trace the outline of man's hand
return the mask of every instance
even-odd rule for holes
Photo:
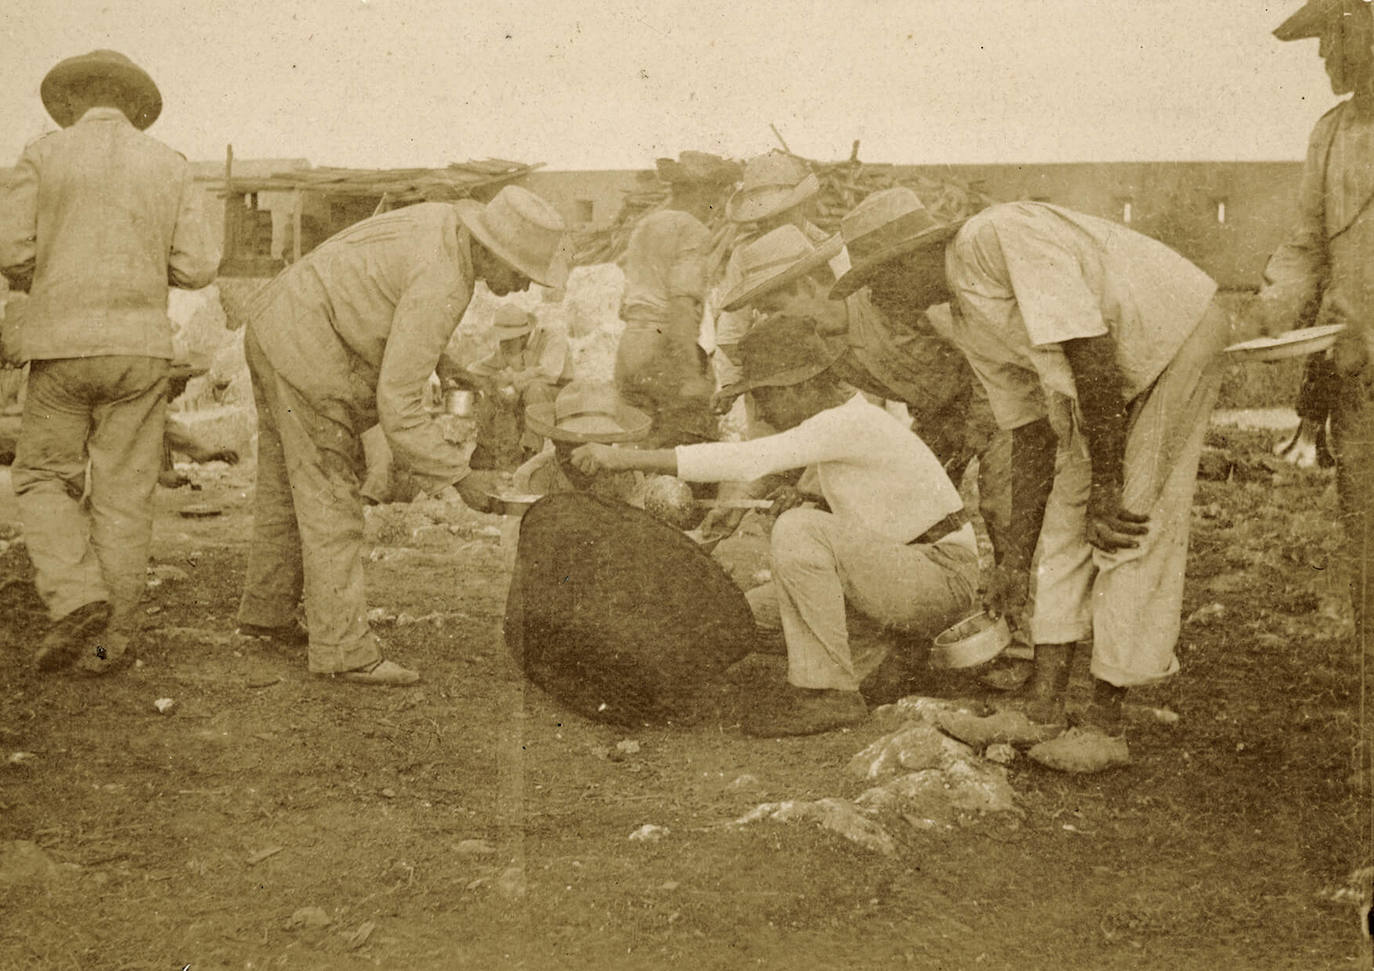
[[[1093,487],[1088,502],[1085,529],[1085,536],[1090,545],[1105,552],[1112,552],[1122,549],[1132,549],[1139,546],[1137,538],[1148,533],[1148,516],[1126,510],[1122,505],[1120,488],[1108,488]]]
[[[767,516],[770,521],[775,521],[784,513],[805,503],[810,498],[792,485],[782,485],[770,492],[765,498],[773,501],[767,512]]]
[[[575,448],[571,455],[571,461],[575,468],[586,475],[594,475],[604,471],[616,471],[614,448],[598,443],[588,443]]]
[[[1013,617],[1021,613],[1028,601],[1030,579],[1028,570],[1011,568],[1000,565],[994,567],[989,573],[983,599],[985,611],[993,618],[1004,617]]]
[[[498,472],[487,471],[473,471],[452,486],[466,505],[478,512],[488,513],[500,511],[500,503],[496,496],[501,487],[501,478]]]

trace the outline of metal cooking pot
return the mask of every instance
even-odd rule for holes
[[[445,393],[445,410],[448,414],[460,417],[471,417],[473,413],[475,404],[475,392],[464,389],[451,389]]]

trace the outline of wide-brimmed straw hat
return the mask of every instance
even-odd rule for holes
[[[719,393],[723,399],[732,399],[758,387],[779,387],[799,384],[821,374],[837,362],[844,352],[826,344],[816,331],[816,322],[811,318],[781,315],[765,319],[751,329],[739,343],[744,379],[722,389]]]
[[[493,318],[493,334],[498,341],[520,338],[530,334],[534,327],[535,318],[532,313],[514,304],[503,304],[495,312]]]
[[[1358,16],[1371,17],[1370,4],[1364,0],[1310,0],[1284,21],[1272,34],[1281,41],[1289,41],[1320,36],[1343,16]]]
[[[798,227],[787,223],[742,247],[738,263],[743,277],[722,298],[722,308],[727,311],[734,311],[764,294],[772,292],[808,275],[838,255],[844,244],[838,233],[818,245],[812,243]]]
[[[61,127],[68,127],[78,121],[68,97],[74,89],[94,78],[110,80],[123,94],[117,106],[137,129],[143,130],[151,126],[160,114],[162,107],[160,92],[150,76],[127,57],[117,51],[102,49],[65,59],[51,69],[41,82],[40,97],[47,111]]]
[[[864,286],[881,266],[891,260],[922,248],[943,246],[966,221],[942,222],[928,210],[913,190],[900,186],[872,193],[841,220],[841,234],[851,260],[851,269],[839,278],[830,293],[831,299],[842,299]]]
[[[732,185],[741,178],[741,167],[739,163],[708,153],[688,150],[680,153],[678,159],[660,158],[656,161],[658,176],[663,182],[714,185]]]
[[[746,223],[765,219],[794,208],[820,192],[820,181],[798,157],[775,151],[749,160],[744,167],[741,185],[727,202],[726,210],[727,218],[735,222]]]
[[[636,441],[648,434],[652,423],[650,416],[638,409],[623,403],[613,384],[606,382],[573,381],[559,391],[554,403],[541,402],[529,405],[526,410],[526,428],[555,441],[575,443],[595,442],[612,443]]]
[[[566,284],[569,271],[568,246],[563,220],[551,204],[523,187],[507,185],[485,206],[469,198],[453,203],[461,220],[471,233],[493,254],[536,283],[546,287],[559,288]]]

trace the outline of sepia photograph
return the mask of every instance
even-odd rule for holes
[[[28,0],[0,9],[0,920],[0,970],[635,969],[1374,971],[1374,245],[1374,2],[1366,0],[336,0]]]

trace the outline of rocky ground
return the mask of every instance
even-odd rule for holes
[[[236,641],[230,632],[246,549],[250,481],[242,468],[190,467],[200,490],[161,491],[140,666],[104,681],[34,674],[26,662],[42,623],[6,482],[0,502],[0,968],[655,968],[686,961],[699,968],[1357,968],[1368,954],[1345,879],[1369,855],[1350,757],[1358,715],[1358,668],[1333,556],[1337,541],[1330,472],[1296,470],[1267,459],[1268,434],[1219,430],[1196,505],[1179,679],[1134,697],[1131,768],[1095,778],[1058,776],[1009,751],[966,751],[931,729],[929,715],[944,705],[988,702],[970,676],[925,672],[913,697],[852,729],[804,739],[765,741],[742,736],[737,718],[762,680],[781,676],[780,659],[758,656],[717,691],[716,716],[688,726],[614,730],[569,714],[518,677],[504,651],[500,627],[510,563],[501,520],[444,504],[378,507],[370,517],[368,575],[375,621],[393,656],[422,669],[424,682],[406,690],[363,689],[310,677],[299,654]],[[743,584],[764,568],[761,528],[751,522],[716,553]],[[221,511],[204,519],[178,514],[198,504]]]

